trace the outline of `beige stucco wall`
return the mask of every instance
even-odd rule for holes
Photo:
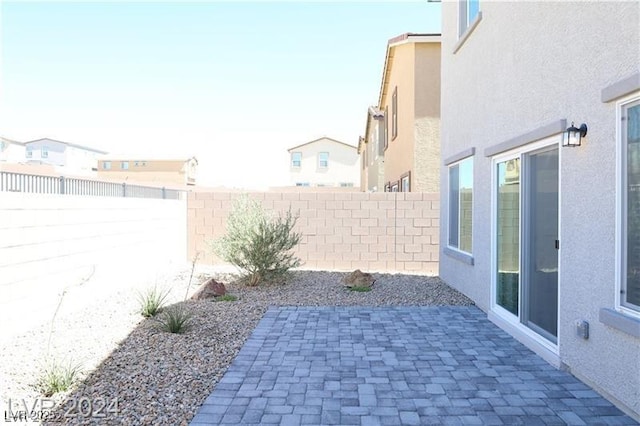
[[[260,201],[268,211],[281,212],[291,209],[300,213],[297,229],[304,236],[295,253],[304,261],[303,267],[339,270],[399,271],[432,274],[438,269],[438,249],[439,203],[437,194],[419,193],[322,193],[249,193],[251,197]],[[233,199],[241,194],[217,193],[190,193],[188,197],[188,236],[189,258],[201,252],[200,261],[207,264],[219,264],[223,262],[213,255],[210,249],[210,242],[225,233],[225,223],[231,209]]]
[[[474,159],[473,266],[445,254],[441,256],[440,275],[447,282],[472,297],[482,309],[489,310],[492,271],[491,258],[491,158],[484,157],[484,149],[562,119],[588,124],[589,132],[581,148],[560,148],[560,184],[559,357],[565,367],[640,419],[640,339],[599,322],[600,308],[614,308],[616,297],[616,195],[619,185],[616,179],[616,102],[601,102],[602,89],[637,72],[640,61],[640,16],[638,2],[481,2],[482,20],[459,50],[453,53],[457,38],[457,2],[443,2],[442,75],[442,157],[446,158],[471,147],[477,148]],[[576,321],[589,321],[591,334],[587,341],[576,336]],[[446,242],[448,225],[447,208],[442,208],[441,241]],[[447,206],[447,168],[442,168],[442,205]]]
[[[385,152],[384,175],[384,181],[393,183],[399,180],[401,175],[413,170],[414,144],[415,90],[414,84],[415,72],[415,47],[413,43],[404,43],[393,48],[393,61],[389,76],[387,94],[381,101],[381,109],[387,108],[388,118],[388,146]],[[393,126],[392,99],[395,86],[397,88],[398,116],[397,114],[398,131],[394,140],[392,130]]]
[[[360,162],[356,147],[349,146],[332,140],[327,138],[323,138],[308,144],[292,149],[289,153],[289,159],[290,183],[293,187],[299,182],[306,182],[313,186],[323,185],[328,186],[340,186],[340,183],[352,183],[357,189],[360,185]],[[318,168],[318,154],[321,152],[329,152],[329,166],[325,169]],[[291,167],[291,161],[290,157],[292,152],[300,152],[302,155],[301,167]]]
[[[440,192],[440,166],[441,162],[440,149],[440,90],[441,52],[440,43],[416,43],[415,48],[415,113],[414,136],[415,151],[412,178],[412,191],[435,192]]]
[[[382,192],[384,191],[384,139],[384,119],[375,119],[371,118],[365,146],[367,163],[365,172],[367,180],[367,185],[365,190],[369,191]]]

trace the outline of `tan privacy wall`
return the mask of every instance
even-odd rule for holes
[[[300,214],[296,229],[304,235],[296,253],[303,261],[305,268],[319,269],[351,270],[357,268],[370,271],[403,271],[436,274],[438,269],[439,198],[438,194],[422,193],[249,193],[250,197],[261,202],[266,209],[273,212],[286,212],[289,208]],[[234,200],[241,195],[226,193],[190,193],[188,197],[188,251],[190,259],[200,252],[199,263],[218,264],[224,263],[212,254],[210,242],[225,233],[225,223]]]

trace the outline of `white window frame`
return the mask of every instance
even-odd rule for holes
[[[33,148],[31,147],[27,147],[25,151],[25,154],[26,158],[32,158],[33,156]]]
[[[472,256],[473,250],[473,233],[474,225],[473,220],[475,199],[474,194],[474,157],[473,155],[461,159],[457,161],[447,165],[447,180],[448,184],[447,189],[447,224],[448,222],[447,231],[447,237],[446,244],[449,249]],[[457,246],[450,245],[450,227],[449,225],[451,221],[451,203],[450,201],[451,191],[450,172],[453,167],[458,167],[466,161],[470,161],[472,170],[472,185],[471,190],[472,200],[471,215],[472,213],[471,231],[471,247],[469,251],[459,248],[460,244],[460,229],[461,225],[460,214],[460,193],[459,180],[458,183],[458,209],[457,213],[458,217],[458,241]]]
[[[103,170],[111,170],[111,161],[103,161],[102,166],[103,164]]]
[[[48,158],[48,155],[49,151],[47,146],[42,146],[41,149],[41,158]]]
[[[318,168],[321,169],[327,169],[329,165],[329,152],[319,152],[318,155]],[[326,160],[322,160],[323,153],[324,154],[326,154]],[[322,164],[325,163],[324,165]]]
[[[300,152],[292,152],[291,155],[291,167],[295,168],[299,168],[301,167],[302,157],[302,153]],[[300,158],[297,161],[294,159],[296,155],[299,155]],[[297,162],[299,164],[294,164]]]
[[[121,162],[120,166],[121,170],[129,170],[129,162],[127,161],[121,161]]]
[[[617,188],[616,193],[616,253],[615,306],[616,310],[634,317],[640,318],[640,305],[636,308],[635,306],[622,300],[627,297],[622,292],[625,286],[626,274],[626,251],[627,237],[626,233],[627,215],[626,193],[627,173],[626,137],[623,133],[623,110],[632,104],[640,101],[640,92],[637,92],[620,100],[616,104],[616,184]]]

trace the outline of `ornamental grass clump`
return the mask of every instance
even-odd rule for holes
[[[227,221],[226,235],[213,243],[213,249],[216,255],[237,267],[246,279],[249,285],[255,286],[264,281],[272,281],[284,278],[289,270],[301,265],[301,260],[293,254],[293,249],[298,245],[301,239],[301,234],[293,231],[299,216],[292,213],[290,209],[283,215],[275,217],[267,213],[261,204],[247,196],[242,196],[235,201]]]
[[[60,392],[64,392],[70,389],[78,380],[81,373],[81,364],[71,361],[65,362],[54,359],[50,359],[43,368],[37,379],[36,388],[40,391],[43,396],[48,397]]]
[[[170,333],[181,334],[187,331],[191,327],[192,315],[184,305],[180,304],[174,305],[164,309],[162,313],[156,318],[162,330]]]
[[[146,318],[152,317],[158,314],[162,309],[169,294],[170,290],[160,290],[155,286],[147,289],[144,293],[138,293],[138,300],[140,307],[140,313]]]

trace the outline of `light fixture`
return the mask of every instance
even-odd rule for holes
[[[583,123],[577,129],[572,121],[570,128],[569,126],[563,134],[562,146],[575,147],[580,146],[582,138],[586,136],[587,132],[587,125]]]

